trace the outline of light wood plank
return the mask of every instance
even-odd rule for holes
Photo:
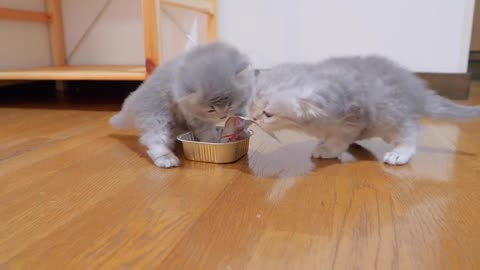
[[[160,0],[161,4],[176,7],[187,9],[207,14],[212,15],[214,15],[216,11],[216,8],[212,0]]]
[[[53,66],[64,66],[66,63],[65,59],[64,36],[63,22],[61,10],[61,0],[47,0],[47,7],[48,13],[51,19],[49,26],[49,32]]]
[[[22,10],[18,10],[5,8],[0,8],[0,20],[9,20],[28,21],[32,22],[49,23],[50,21],[50,17],[47,13]]]
[[[145,79],[145,67],[141,66],[65,66],[61,67],[49,67],[15,70],[0,70],[0,80],[116,80],[141,81]]]
[[[212,7],[214,11],[213,13],[208,15],[207,22],[207,35],[208,41],[212,42],[217,40],[218,38],[218,0],[208,0]]]
[[[159,39],[158,18],[157,20],[158,13],[156,4],[156,0],[142,0],[142,10],[144,29],[144,44],[145,62],[146,70],[147,74],[151,74],[161,61],[161,49],[159,46]]]

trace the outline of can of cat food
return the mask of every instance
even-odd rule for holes
[[[189,160],[196,161],[214,163],[231,163],[237,161],[248,153],[250,137],[253,135],[253,131],[249,130],[243,130],[241,135],[236,134],[235,140],[231,140],[226,143],[224,139],[217,143],[201,142],[196,139],[192,132],[188,132],[180,135],[176,139],[182,143],[185,158]],[[219,134],[223,134],[223,127],[218,127]]]

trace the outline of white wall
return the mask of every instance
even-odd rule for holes
[[[108,7],[76,51],[72,53],[75,46],[107,1],[103,0],[62,0],[62,8],[66,53],[69,65],[119,65],[123,64],[140,65],[144,64],[143,26],[140,1],[124,0],[113,0],[112,4]],[[20,68],[46,66],[50,64],[50,51],[47,25],[39,23],[27,23],[15,21],[6,21],[0,20],[0,35],[2,39],[0,43],[0,68]],[[159,11],[159,15],[161,23],[161,38],[163,60],[168,60],[185,51],[187,39],[177,26],[164,13]],[[200,14],[175,8],[163,8],[173,17],[182,29],[190,32],[194,19],[198,18],[198,37],[200,42],[204,42],[206,38],[206,17]],[[38,11],[45,11],[44,0],[0,0],[0,7]]]
[[[395,1],[373,0],[341,0],[329,1],[307,0],[220,0],[219,31],[221,39],[229,41],[236,45],[251,57],[256,67],[263,68],[285,61],[317,61],[331,56],[374,53],[386,55],[415,71],[448,72],[466,72],[474,0],[402,0]],[[112,4],[76,53],[70,58],[70,64],[143,64],[143,32],[140,1],[114,0]],[[43,24],[0,21],[0,68],[42,66],[50,64],[50,57],[47,27]],[[62,0],[67,54],[69,55],[82,34],[107,0]],[[163,26],[161,30],[164,58],[169,59],[184,51],[186,38],[164,13],[160,13]],[[0,0],[0,7],[20,8],[41,11],[45,9],[44,0]],[[196,13],[172,8],[166,8],[185,30],[190,30]],[[201,41],[205,39],[205,17],[198,15]]]
[[[467,65],[474,0],[404,0],[400,1],[366,0],[361,1],[349,0],[322,1],[314,0],[244,0],[240,1],[227,0],[221,1],[220,34],[222,38],[237,45],[251,56],[256,67],[264,68],[285,61],[315,61],[334,56],[375,53],[389,56],[414,71],[449,72],[466,72]]]
[[[62,0],[62,13],[64,21],[65,43],[66,53],[69,58],[69,64],[74,65],[105,64],[143,64],[144,53],[143,42],[143,29],[141,13],[141,5],[139,1],[123,0],[114,0],[97,22],[92,30],[78,48],[75,54],[71,54],[74,48],[88,27],[93,21],[107,1],[105,0]]]
[[[49,65],[51,63],[49,47],[48,30],[47,26],[44,24],[0,20],[0,68],[11,68],[32,67]],[[45,11],[44,0],[0,0],[0,7],[38,11]]]

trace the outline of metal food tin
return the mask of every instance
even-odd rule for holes
[[[245,138],[238,141],[225,143],[214,143],[200,142],[196,140],[192,132],[188,132],[177,136],[177,140],[182,143],[185,158],[189,160],[213,163],[231,163],[238,160],[248,153],[249,145],[249,138],[253,135],[253,131],[247,129]]]

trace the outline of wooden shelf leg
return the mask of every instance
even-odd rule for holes
[[[142,11],[144,27],[144,39],[145,61],[147,75],[151,74],[155,68],[159,65],[161,59],[159,43],[158,20],[157,21],[158,11],[157,0],[142,0]]]
[[[208,41],[211,42],[215,41],[219,38],[217,33],[218,29],[218,21],[217,23],[218,17],[218,0],[209,0],[209,1],[212,5],[214,10],[214,14],[209,14],[208,17],[207,21],[208,35]]]
[[[53,66],[65,66],[66,62],[65,58],[64,35],[63,22],[61,10],[61,0],[47,0],[47,8],[50,19],[48,26],[49,28],[50,45],[52,57],[52,62]],[[56,89],[59,91],[63,91],[67,88],[65,82],[56,82]]]

